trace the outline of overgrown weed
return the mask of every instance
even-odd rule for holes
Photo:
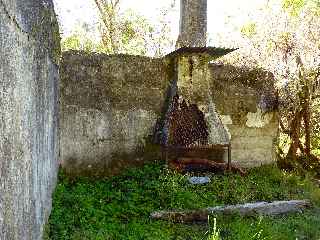
[[[211,176],[211,183],[199,186],[191,185],[187,180],[187,176],[175,173],[164,168],[163,163],[150,163],[141,168],[130,169],[122,175],[94,181],[87,178],[68,179],[62,172],[59,177],[59,181],[54,195],[53,208],[47,229],[49,239],[116,239],[202,239],[208,228],[204,225],[186,225],[160,221],[152,221],[149,216],[151,212],[164,209],[196,209],[211,206],[249,202],[300,199],[310,198],[316,208],[300,214],[296,214],[275,218],[256,217],[244,218],[237,216],[224,217],[216,216],[218,224],[220,238],[234,240],[257,239],[320,239],[320,215],[317,209],[320,205],[320,190],[312,182],[311,177],[302,178],[293,173],[284,172],[272,165],[251,169],[246,177],[233,174]]]

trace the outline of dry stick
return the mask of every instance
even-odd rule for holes
[[[178,158],[178,161],[174,162],[171,163],[170,167],[173,168],[179,172],[183,171],[186,166],[189,165],[200,165],[209,167],[216,170],[212,172],[223,172],[227,170],[228,166],[228,164],[226,163],[220,163],[212,161],[207,159],[195,158],[186,158],[181,157],[183,158]],[[241,176],[245,176],[246,174],[246,172],[242,169],[232,164],[231,165],[231,171],[235,173],[239,173]]]

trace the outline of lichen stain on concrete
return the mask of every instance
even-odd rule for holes
[[[54,13],[52,0],[26,0],[22,1],[16,0],[0,0],[0,113],[1,117],[0,126],[0,239],[21,240],[42,240],[43,227],[49,216],[51,208],[51,196],[57,180],[59,143],[58,138],[58,92],[59,76],[60,40],[58,23]]]
[[[220,115],[220,118],[222,122],[224,125],[228,125],[233,124],[232,119],[230,115]]]
[[[273,113],[268,113],[262,114],[262,112],[259,108],[255,113],[252,112],[248,112],[247,114],[247,118],[246,125],[249,127],[257,128],[261,128],[269,124],[273,117]]]
[[[134,161],[149,152],[148,137],[152,135],[154,126],[161,113],[169,80],[166,71],[166,66],[161,59],[153,59],[141,56],[119,55],[91,54],[80,52],[64,52],[60,72],[61,76],[60,89],[60,123],[61,129],[60,140],[61,146],[60,155],[63,168],[71,175],[75,175],[84,173],[88,175],[96,174],[98,169],[100,175],[112,175],[127,167],[140,161]],[[150,158],[146,155],[145,159]]]

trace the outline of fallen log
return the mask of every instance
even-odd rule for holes
[[[263,202],[250,203],[233,205],[212,207],[209,207],[205,209],[194,210],[180,211],[160,211],[152,213],[150,217],[156,220],[169,220],[175,222],[183,223],[198,222],[206,222],[209,215],[222,214],[226,215],[235,214],[239,214],[242,216],[249,216],[258,215],[275,216],[290,213],[301,212],[305,209],[312,206],[310,200],[292,200],[290,201],[285,201]]]

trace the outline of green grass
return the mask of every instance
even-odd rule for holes
[[[54,195],[53,208],[47,228],[48,238],[53,240],[58,239],[113,239],[117,240],[126,239],[204,239],[210,239],[210,235],[204,236],[208,229],[208,225],[188,225],[178,224],[162,221],[154,221],[149,218],[151,212],[163,209],[196,209],[211,206],[258,201],[301,199],[307,198],[313,201],[316,207],[301,214],[296,214],[275,218],[260,217],[242,218],[238,216],[223,217],[217,216],[217,226],[221,239],[320,239],[320,213],[318,209],[320,205],[320,190],[307,179],[302,179],[295,175],[280,171],[274,166],[268,166],[252,169],[246,177],[232,174],[211,176],[211,184],[203,186],[192,186],[187,181],[187,177],[167,170],[159,163],[152,163],[141,168],[131,169],[120,176],[102,180],[92,180],[85,178],[70,180],[60,172],[59,182]]]
[[[320,157],[320,148],[316,149],[315,148],[312,152],[314,155],[315,153],[315,155]]]

